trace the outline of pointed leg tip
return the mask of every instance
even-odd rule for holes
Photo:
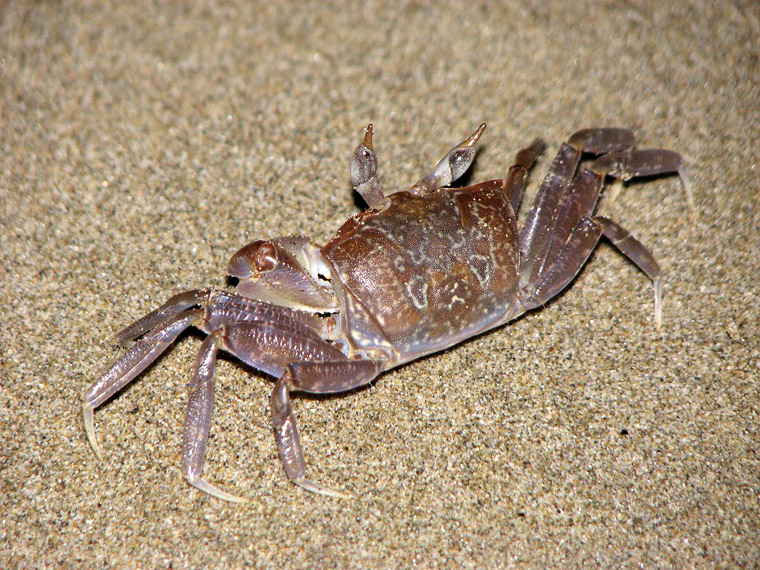
[[[696,221],[698,217],[698,212],[695,204],[691,181],[690,180],[683,165],[678,168],[677,173],[681,181],[685,193],[690,216],[693,221]]]
[[[656,329],[658,333],[661,332],[662,324],[662,285],[659,278],[654,280],[654,320]]]
[[[355,496],[332,489],[318,484],[308,479],[295,479],[294,481],[297,485],[306,490],[313,493],[346,500],[351,500],[355,498]]]
[[[104,460],[96,438],[94,427],[94,409],[86,401],[82,407],[86,436],[97,458],[101,461]]]
[[[204,492],[216,498],[233,503],[241,504],[249,501],[246,498],[229,493],[220,489],[201,478],[194,478],[186,477],[186,479],[191,485]]]
[[[331,489],[327,489],[327,492],[323,493],[327,496],[343,500],[352,500],[356,499],[355,495]]]

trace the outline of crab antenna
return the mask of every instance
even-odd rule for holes
[[[482,123],[471,136],[448,152],[430,172],[411,187],[409,191],[415,194],[426,194],[448,185],[463,175],[473,162],[476,152],[476,146],[486,127],[486,123]]]

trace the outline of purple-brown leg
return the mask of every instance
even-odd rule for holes
[[[655,325],[658,330],[661,328],[662,316],[661,312],[662,296],[660,273],[660,267],[653,255],[647,248],[626,230],[610,219],[602,216],[597,216],[592,219],[602,226],[604,236],[622,253],[629,259],[652,280],[654,292],[654,307]]]
[[[190,393],[184,423],[182,450],[182,473],[190,484],[203,491],[218,498],[232,502],[245,502],[244,498],[226,492],[207,482],[201,476],[202,469],[212,416],[214,397],[216,358],[226,326],[208,335],[202,344],[197,354],[192,380],[189,385]]]
[[[516,156],[514,163],[510,168],[504,184],[504,190],[508,198],[514,214],[518,213],[528,178],[528,173],[545,147],[544,142],[540,139],[535,139],[529,146],[519,151]]]
[[[290,363],[304,361],[322,361],[339,362],[335,369],[352,371],[355,361],[348,361],[340,350],[319,336],[319,318],[304,312],[268,304],[223,291],[202,290],[180,293],[157,309],[126,328],[118,337],[124,340],[144,336],[109,368],[86,392],[83,407],[84,420],[88,438],[97,455],[101,457],[94,430],[93,412],[141,373],[167,349],[186,328],[194,325],[209,334],[200,347],[193,371],[184,429],[182,455],[182,472],[190,484],[220,499],[237,502],[246,500],[221,490],[204,480],[201,476],[213,408],[215,364],[219,349],[223,349],[260,370],[278,377],[284,375]],[[342,376],[332,388],[351,383]],[[319,390],[328,385],[311,382]],[[300,389],[297,381],[292,387]]]
[[[568,285],[577,274],[595,248],[600,237],[604,235],[629,259],[641,269],[653,282],[654,287],[655,321],[656,326],[659,330],[661,323],[661,293],[660,268],[650,251],[626,230],[608,218],[600,217],[586,218],[580,221],[573,230],[565,246],[541,279],[526,296],[525,311],[544,304]]]
[[[223,348],[243,361],[258,369],[274,375],[281,375],[289,363],[304,358],[320,360],[345,358],[341,352],[321,339],[307,327],[289,318],[272,317],[268,320],[234,321],[218,326],[216,312],[227,313],[229,306],[211,307],[208,322],[217,328],[211,332],[201,347],[196,362],[186,417],[183,441],[182,466],[183,474],[192,485],[216,497],[233,502],[241,502],[246,500],[221,490],[210,484],[200,477],[210,428],[213,403],[214,371],[216,355],[219,348]],[[209,325],[201,327],[207,330]]]
[[[645,149],[640,150],[611,152],[599,158],[588,167],[592,170],[626,181],[632,178],[676,173],[681,180],[686,196],[688,205],[692,216],[696,216],[696,208],[690,183],[685,171],[680,154],[671,151],[660,149]]]
[[[124,344],[143,335],[146,335],[114,362],[108,370],[86,390],[83,406],[83,412],[86,434],[97,456],[103,459],[95,435],[93,414],[95,409],[106,402],[140,374],[174,342],[181,332],[191,326],[201,326],[206,317],[203,309],[193,307],[209,306],[213,304],[225,305],[239,315],[245,314],[249,318],[271,318],[270,313],[282,312],[287,310],[247,300],[225,292],[204,289],[185,291],[174,296],[161,306],[123,329],[116,336],[117,341]],[[285,314],[298,315],[302,312],[291,311]]]
[[[197,309],[182,314],[170,316],[157,324],[148,334],[132,347],[109,368],[85,393],[83,407],[83,414],[86,433],[89,441],[98,458],[102,459],[102,455],[95,436],[93,415],[95,409],[107,401],[141,373],[167,349],[185,329],[199,323],[203,315],[203,310]]]
[[[625,180],[635,177],[682,172],[680,156],[671,151],[660,150],[626,151],[633,143],[633,134],[622,129],[587,129],[576,133],[561,148],[542,186],[520,237],[522,260],[520,271],[524,311],[542,305],[564,288],[576,275],[594,249],[599,238],[604,235],[624,254],[653,280],[655,292],[655,324],[659,328],[661,321],[661,300],[660,269],[650,251],[624,229],[608,218],[591,217],[606,174]],[[576,175],[575,171],[583,152],[606,153]]]
[[[523,288],[538,281],[542,273],[546,270],[552,245],[564,241],[583,215],[590,215],[592,211],[584,212],[577,216],[571,215],[570,210],[578,209],[577,202],[589,203],[592,210],[601,187],[601,175],[599,181],[581,180],[572,185],[578,164],[584,152],[599,153],[624,150],[634,144],[632,132],[623,129],[609,128],[607,129],[584,129],[573,134],[567,142],[562,144],[543,182],[526,221],[520,233],[520,244],[523,262],[520,271],[520,281]]]
[[[197,305],[202,305],[208,301],[211,290],[207,289],[201,290],[188,290],[171,297],[168,301],[153,311],[129,325],[117,333],[116,338],[117,342],[123,345],[139,337],[157,326],[170,317],[180,314],[190,308]]]
[[[289,365],[275,385],[272,395],[272,406],[273,426],[282,462],[288,478],[301,487],[312,492],[346,499],[350,496],[317,484],[306,478],[306,465],[303,457],[297,426],[291,405],[290,391],[299,391],[315,394],[327,394],[347,391],[367,384],[384,369],[384,360],[345,360],[314,362],[300,362]]]

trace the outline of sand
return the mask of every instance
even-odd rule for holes
[[[277,8],[259,4],[199,4],[4,3],[0,11],[0,272],[4,300],[0,333],[0,566],[7,568],[393,567],[610,568],[756,567],[760,564],[759,325],[760,171],[760,10],[756,2],[508,2],[496,3],[297,3]],[[363,390],[341,396],[294,400],[312,478],[357,496],[351,501],[312,496],[287,482],[269,425],[270,379],[226,357],[219,362],[215,414],[204,473],[210,482],[250,500],[242,506],[217,501],[188,486],[179,473],[181,432],[190,369],[202,335],[188,334],[152,368],[94,415],[105,459],[99,463],[85,439],[80,410],[84,390],[122,350],[112,341],[116,331],[182,289],[228,285],[223,272],[232,253],[252,239],[301,233],[323,243],[360,205],[349,186],[348,163],[367,123],[374,122],[381,183],[388,190],[408,187],[483,120],[489,124],[469,183],[504,176],[516,151],[538,135],[549,145],[530,181],[529,201],[559,144],[578,127],[623,126],[635,130],[641,147],[671,148],[683,154],[692,183],[698,216],[691,220],[681,184],[675,176],[631,184],[602,200],[598,210],[628,228],[654,251],[664,270],[664,324],[659,334],[653,324],[651,284],[609,244],[602,244],[571,287],[542,310],[439,354],[391,371]]]

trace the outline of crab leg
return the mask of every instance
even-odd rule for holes
[[[246,499],[228,493],[207,482],[201,475],[213,409],[216,360],[221,338],[223,334],[223,327],[209,335],[202,344],[198,352],[190,385],[191,392],[189,397],[185,420],[182,449],[182,472],[188,482],[197,488],[215,497],[232,502],[245,502]]]
[[[306,490],[317,493],[340,498],[350,498],[348,495],[320,485],[306,478],[306,466],[301,447],[296,421],[292,410],[290,392],[295,390],[316,394],[325,394],[346,391],[367,384],[383,370],[385,364],[383,360],[344,360],[321,362],[300,362],[288,366],[284,373],[276,383],[272,393],[272,412],[275,435],[283,466],[289,479]]]
[[[190,484],[218,498],[233,502],[245,502],[244,498],[226,492],[205,481],[201,475],[212,416],[214,393],[214,377],[217,352],[222,348],[258,369],[273,375],[282,375],[287,363],[306,357],[321,360],[332,358],[344,358],[342,353],[321,339],[309,328],[303,324],[276,313],[263,320],[245,320],[245,313],[236,315],[230,299],[221,305],[209,307],[208,321],[201,328],[210,333],[201,346],[195,364],[185,421],[182,452],[182,473]],[[226,318],[228,322],[218,323]],[[210,329],[211,324],[218,328]]]
[[[557,209],[557,216],[552,228],[546,237],[547,248],[541,263],[541,271],[538,275],[543,275],[543,271],[555,260],[565,246],[570,235],[581,220],[585,217],[591,217],[603,185],[603,176],[587,169],[582,169],[565,189]]]
[[[171,297],[168,301],[156,309],[126,327],[117,333],[116,340],[122,345],[144,334],[157,326],[170,317],[177,315],[194,306],[202,304],[208,299],[210,291],[207,289],[202,290],[188,290]]]
[[[214,392],[214,376],[218,351],[224,349],[252,366],[275,376],[282,375],[287,364],[305,359],[322,360],[346,359],[341,351],[321,339],[318,332],[321,320],[310,314],[249,299],[223,291],[206,289],[188,291],[176,295],[163,305],[124,329],[117,337],[123,341],[145,335],[109,368],[85,393],[83,413],[87,436],[96,454],[102,458],[94,430],[94,411],[140,374],[168,348],[187,327],[195,326],[208,333],[198,352],[192,376],[183,437],[182,472],[190,484],[216,497],[238,503],[245,500],[216,488],[201,477],[202,468],[212,416]]]
[[[653,176],[664,174],[677,173],[682,182],[691,214],[695,215],[696,209],[690,183],[683,166],[681,156],[676,152],[660,149],[645,149],[644,150],[613,152],[602,156],[592,163],[589,168],[604,175],[608,175],[626,181],[634,177]]]
[[[520,234],[521,253],[525,260],[520,270],[521,285],[525,287],[538,281],[550,262],[549,252],[559,225],[564,227],[559,229],[559,233],[566,237],[569,232],[583,216],[591,213],[582,211],[580,216],[567,220],[566,211],[572,207],[575,190],[569,187],[574,176],[581,157],[584,152],[596,154],[623,150],[633,145],[633,133],[625,129],[609,128],[606,129],[586,129],[575,132],[560,148],[543,182],[536,199]],[[594,191],[584,187],[584,195],[591,195]],[[594,195],[591,207],[597,199]],[[568,191],[572,197],[566,198]]]
[[[85,394],[83,406],[83,414],[86,433],[89,441],[98,458],[103,459],[95,435],[93,413],[95,409],[104,403],[141,373],[173,343],[182,331],[202,320],[203,312],[200,308],[183,314],[172,316],[162,322],[121,357],[89,388]]]
[[[529,146],[519,151],[515,158],[515,162],[510,168],[507,175],[504,186],[504,190],[508,198],[514,214],[516,215],[519,210],[527,181],[528,173],[535,163],[538,157],[544,149],[544,142],[540,139],[535,139]]]
[[[633,146],[635,142],[634,134],[629,129],[615,128],[594,128],[590,129],[582,129],[575,132],[568,140],[568,144],[585,152],[596,154],[601,154],[622,151]]]
[[[650,251],[626,230],[608,218],[600,217],[590,218],[584,217],[572,231],[564,248],[541,280],[527,296],[528,300],[525,304],[525,311],[544,304],[566,287],[579,271],[595,247],[601,235],[605,235],[624,255],[634,263],[653,281],[655,297],[655,324],[659,330],[661,322],[661,299],[660,268]]]
[[[587,259],[601,235],[605,235],[616,247],[653,280],[655,299],[655,324],[659,330],[661,323],[661,296],[660,269],[651,252],[624,229],[608,218],[592,216],[605,176],[628,180],[634,177],[678,173],[681,177],[691,204],[688,182],[683,175],[680,156],[672,151],[662,150],[626,150],[633,145],[633,134],[623,129],[586,129],[576,132],[561,148],[545,180],[520,236],[522,260],[520,271],[520,284],[525,300],[523,309],[527,310],[542,305],[566,286],[578,272]],[[575,170],[583,152],[604,154],[576,175]]]
[[[651,176],[678,172],[681,166],[681,158],[679,154],[673,151],[657,149],[643,149],[645,150],[611,152],[595,160],[588,168],[597,172],[627,181],[634,177]]]
[[[646,274],[652,280],[654,288],[654,304],[655,324],[657,329],[661,329],[661,308],[662,294],[659,265],[651,252],[625,229],[609,218],[598,216],[593,220],[602,225],[604,236],[622,253]]]
[[[549,171],[544,180],[520,234],[521,264],[520,272],[521,282],[523,286],[534,283],[542,270],[551,235],[551,228],[558,214],[558,207],[565,188],[574,174],[582,152],[566,143],[560,147]]]
[[[558,293],[575,277],[595,247],[601,234],[601,227],[588,218],[584,218],[573,230],[565,247],[551,266],[544,274],[542,279],[537,283],[528,292],[525,311],[541,306]]]

